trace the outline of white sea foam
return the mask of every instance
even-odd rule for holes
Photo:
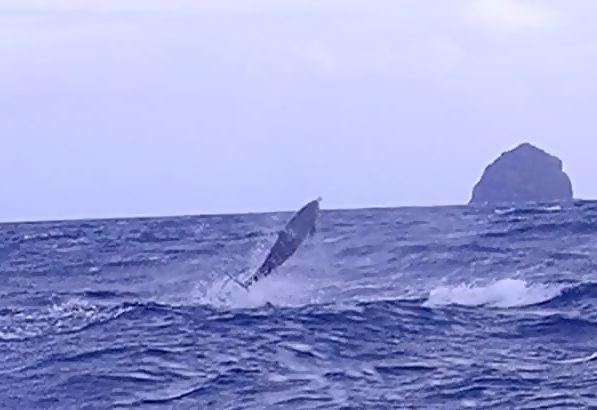
[[[194,295],[200,302],[223,308],[250,308],[262,306],[270,303],[277,306],[303,306],[308,304],[321,302],[319,295],[317,284],[303,278],[290,275],[272,275],[250,287],[248,292],[231,281],[222,289],[224,279],[217,281],[207,288]]]
[[[517,208],[509,208],[505,209],[495,209],[494,212],[495,214],[500,215],[506,215],[511,213],[517,210],[515,209]]]
[[[547,301],[557,296],[561,293],[562,288],[554,285],[536,284],[529,285],[526,281],[518,279],[501,279],[485,285],[481,285],[461,284],[453,286],[441,286],[436,288],[431,291],[425,304],[427,306],[457,305],[470,306],[488,306],[504,308],[513,307],[528,306]]]
[[[597,360],[597,352],[594,353],[585,357],[583,357],[572,359],[563,360],[559,361],[559,363],[564,364],[576,364],[589,362],[595,360]]]
[[[558,205],[554,205],[552,206],[547,206],[543,207],[531,208],[529,209],[535,210],[541,212],[558,212],[562,210],[562,206]],[[515,208],[511,207],[511,208],[500,209],[496,209],[495,208],[494,213],[498,215],[508,215],[515,212],[520,211],[526,209],[524,208]]]
[[[0,319],[0,340],[24,340],[28,338],[35,337],[50,333],[58,333],[66,331],[71,331],[83,328],[92,323],[111,319],[119,316],[132,308],[120,308],[115,311],[91,303],[80,298],[76,297],[60,303],[54,304],[41,309],[34,309],[26,310],[13,314],[8,321]]]

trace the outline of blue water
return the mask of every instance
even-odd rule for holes
[[[273,214],[63,222],[0,225],[0,407],[24,409],[129,408],[208,409],[557,409],[597,408],[597,202],[578,202],[570,206],[545,205],[518,209],[484,210],[464,207],[323,211],[318,232],[287,264],[247,293],[231,284],[219,294],[225,275],[257,268],[290,213]]]

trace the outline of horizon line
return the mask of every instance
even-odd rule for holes
[[[137,214],[106,216],[71,217],[59,218],[26,218],[10,220],[0,219],[0,225],[19,224],[35,224],[48,223],[98,221],[131,220],[138,220],[172,218],[205,217],[263,215],[296,212],[299,208],[294,209],[262,210],[240,211],[214,212],[210,211],[204,212],[192,213],[154,214]],[[337,212],[348,211],[371,210],[407,209],[420,208],[443,208],[466,207],[476,207],[469,203],[458,203],[456,204],[414,205],[377,205],[365,206],[321,208],[322,212]],[[572,202],[588,202],[597,200],[589,198],[572,198]]]
[[[186,212],[167,214],[132,214],[126,215],[104,216],[75,217],[55,218],[38,218],[8,220],[0,219],[0,225],[7,224],[24,224],[47,223],[70,222],[97,221],[153,219],[162,218],[174,218],[216,216],[233,216],[256,215],[264,215],[280,213],[287,213],[296,212],[300,206],[295,209],[261,210],[216,212],[214,211],[184,213]],[[322,207],[321,210],[325,212],[349,211],[379,209],[394,209],[417,208],[450,207],[465,206],[468,204],[438,204],[434,205],[382,205],[335,207],[328,208]]]

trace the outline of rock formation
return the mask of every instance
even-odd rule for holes
[[[504,153],[486,168],[480,180],[475,186],[469,204],[485,204],[537,202],[547,202],[572,200],[573,196],[572,184],[568,176],[563,171],[563,165],[561,160],[528,143],[524,143],[511,150]]]

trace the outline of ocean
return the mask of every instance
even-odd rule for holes
[[[0,224],[0,408],[15,409],[443,409],[597,409],[597,202],[579,201],[569,205],[540,204],[518,208],[484,209],[466,206],[322,211],[318,230],[287,263],[248,292],[231,283],[221,290],[226,274],[249,273],[260,265],[291,213]]]

